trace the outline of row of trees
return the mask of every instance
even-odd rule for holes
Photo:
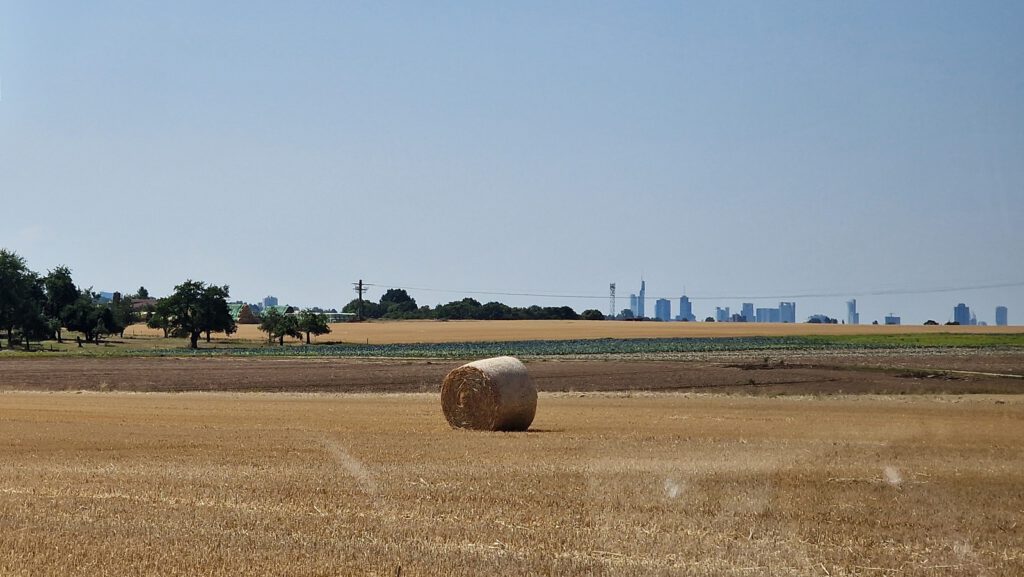
[[[499,302],[490,302],[483,304],[472,298],[465,298],[432,308],[428,306],[418,306],[415,300],[403,289],[388,289],[377,303],[370,301],[354,299],[343,308],[343,312],[358,314],[363,318],[412,319],[436,319],[515,320],[604,320],[604,315],[599,311],[591,309],[578,314],[570,307],[541,307],[536,305],[528,307],[512,307]]]
[[[260,314],[259,329],[268,334],[268,342],[276,341],[283,346],[285,336],[300,338],[304,335],[306,344],[311,344],[311,335],[317,336],[330,333],[326,315],[312,311],[302,311],[296,315],[285,315],[272,307]]]
[[[22,257],[5,249],[0,249],[0,330],[5,332],[7,347],[12,348],[19,343],[28,351],[31,342],[52,339],[63,342],[63,329],[80,332],[87,342],[99,342],[103,335],[122,333],[125,327],[135,320],[130,298],[123,298],[117,293],[113,302],[105,303],[91,289],[82,289],[76,286],[67,267],[60,265],[43,276],[30,270]]]
[[[189,338],[189,348],[196,349],[200,338],[205,334],[206,342],[210,341],[212,332],[222,332],[229,335],[237,331],[237,326],[228,306],[229,286],[206,285],[203,281],[188,280],[176,287],[170,296],[159,299],[147,323],[149,327],[162,329],[165,337],[170,336]]]

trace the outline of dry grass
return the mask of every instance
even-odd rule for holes
[[[1024,400],[1017,397],[773,399],[663,395],[541,395],[534,432],[506,434],[449,430],[435,395],[306,395],[1,393],[0,408],[0,575],[394,575],[400,565],[404,575],[1024,575]]]
[[[317,342],[340,342],[382,344],[405,343],[443,343],[458,342],[619,338],[727,337],[833,335],[887,335],[953,333],[962,334],[1020,334],[1022,327],[952,326],[927,326],[841,325],[757,323],[715,323],[572,321],[376,321],[361,323],[331,323],[332,333],[316,338]],[[256,325],[239,325],[239,331],[231,339],[266,342],[266,336]],[[161,336],[161,332],[138,324],[127,328],[126,336]],[[224,335],[215,335],[213,339],[224,339]]]

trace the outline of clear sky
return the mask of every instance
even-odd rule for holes
[[[607,283],[617,282],[621,309],[646,277],[649,296],[750,297],[760,307],[778,303],[776,295],[829,294],[830,298],[796,298],[798,319],[817,312],[845,318],[845,300],[856,297],[867,323],[891,311],[914,323],[951,320],[953,305],[963,300],[991,324],[997,303],[1009,306],[1011,323],[1024,324],[1024,10],[1023,2],[334,2],[0,2],[0,246],[19,252],[37,272],[66,263],[80,284],[109,291],[166,293],[188,277],[231,286],[234,297],[253,302],[270,293],[293,305],[339,307],[352,298],[352,281],[440,290],[409,290],[421,305],[448,302],[471,290],[592,296],[596,299],[474,295],[481,301],[607,309]],[[700,317],[748,299],[713,298],[694,301]],[[918,294],[875,294],[1009,283],[1017,286]]]

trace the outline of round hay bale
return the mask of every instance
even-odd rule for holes
[[[525,365],[515,357],[504,356],[475,361],[452,370],[445,378],[441,386],[441,399],[443,412],[449,424],[454,428],[497,431],[522,431],[527,430],[535,416],[537,400],[537,391],[530,379]]]

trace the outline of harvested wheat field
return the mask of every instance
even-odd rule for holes
[[[703,323],[681,322],[636,322],[545,320],[480,321],[476,320],[446,321],[422,320],[402,320],[331,324],[332,333],[315,338],[314,342],[339,342],[384,344],[407,343],[438,343],[498,341],[592,339],[605,338],[751,337],[766,336],[946,334],[1020,334],[1024,329],[1019,326],[929,326],[839,325],[796,323]],[[237,333],[228,337],[214,332],[213,340],[231,339],[266,342],[266,334],[259,331],[258,325],[239,325]],[[137,323],[125,331],[127,337],[160,337],[161,331]]]
[[[806,397],[764,398],[669,394],[543,393],[530,433],[498,433],[451,430],[444,420],[436,394],[359,395],[305,394],[0,392],[0,575],[581,575],[1019,575],[1024,573],[1024,402],[1020,396]]]

